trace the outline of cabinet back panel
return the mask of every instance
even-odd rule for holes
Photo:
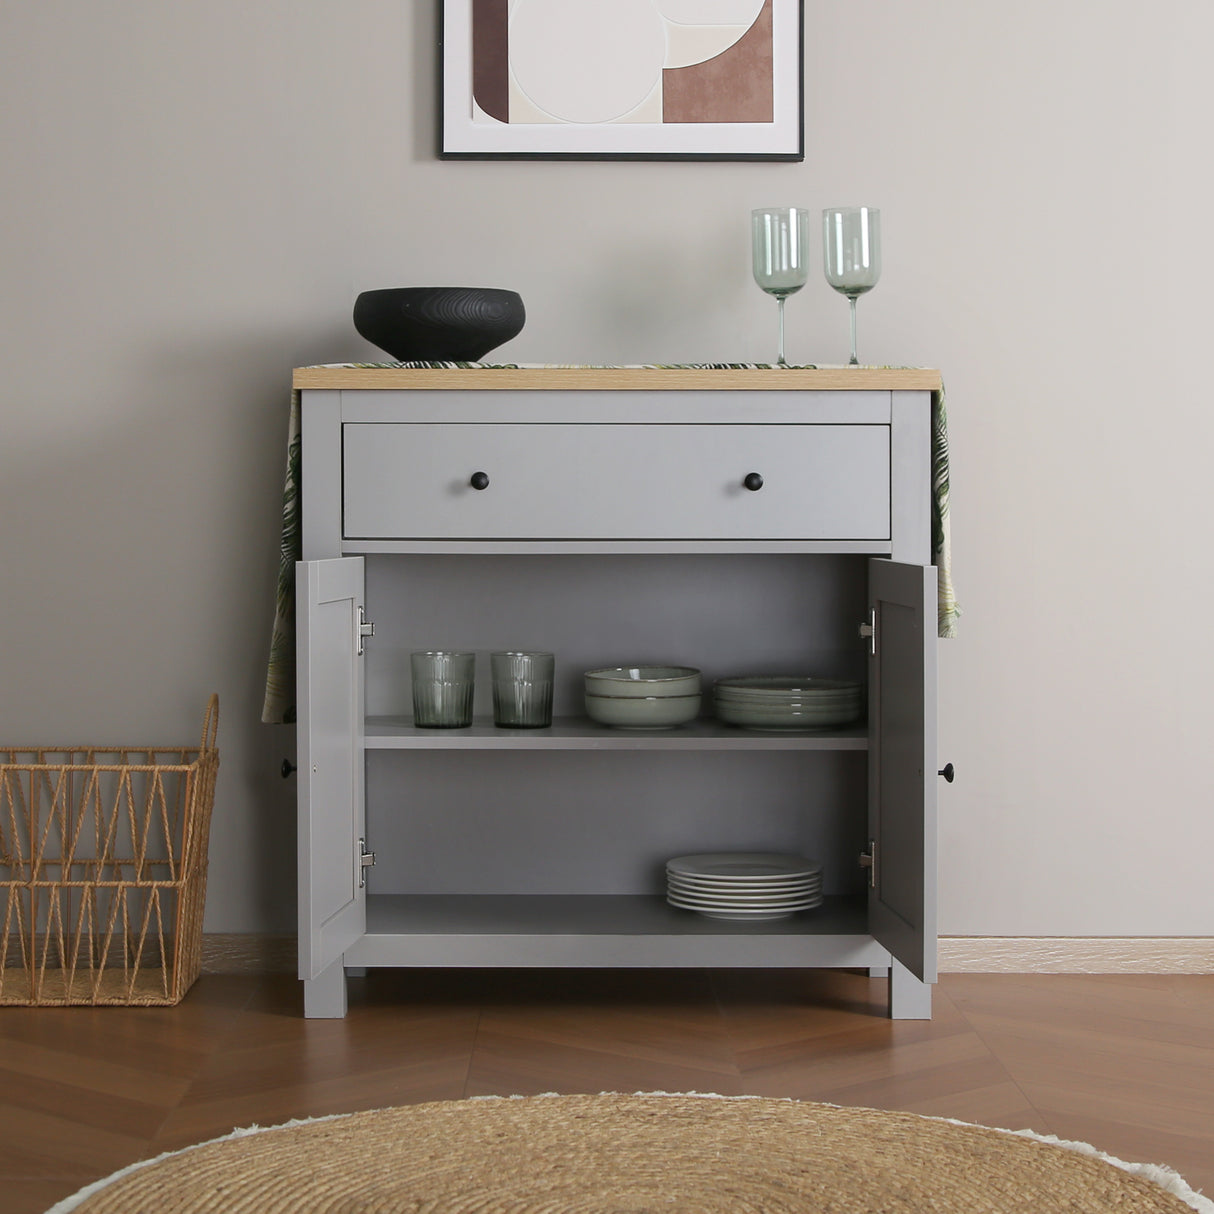
[[[779,851],[805,855],[822,863],[827,894],[861,893],[865,882],[856,861],[865,841],[866,759],[862,752],[773,753],[705,752],[654,753],[413,751],[370,753],[367,762],[367,837],[378,858],[369,875],[369,893],[539,893],[635,894],[664,892],[664,862],[673,856],[704,851]]]
[[[556,653],[555,715],[580,715],[583,711],[583,672],[591,668],[648,662],[690,665],[703,671],[706,708],[714,679],[739,674],[790,673],[865,679],[865,648],[856,630],[865,613],[867,573],[865,556],[718,554],[581,556],[465,555],[367,556],[366,561],[367,610],[376,627],[366,655],[366,707],[371,716],[411,713],[409,654],[414,649],[457,648],[478,650],[476,712],[492,713],[487,652],[493,649],[541,649]]]

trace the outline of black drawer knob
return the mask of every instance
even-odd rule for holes
[[[762,476],[756,472],[751,472],[746,475],[743,480],[743,484],[746,489],[750,491],[758,491],[763,487],[764,481]]]
[[[297,770],[296,765],[292,764],[288,759],[284,759],[280,770],[283,779],[288,778],[293,772]]]
[[[489,484],[489,477],[484,471],[477,471],[472,474],[469,482],[472,488],[479,491],[487,488]]]
[[[938,775],[943,777],[949,783],[953,783],[955,776],[954,765],[950,762],[943,768],[938,771]]]

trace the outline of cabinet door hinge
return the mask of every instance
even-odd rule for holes
[[[357,884],[359,888],[364,888],[366,883],[366,869],[376,864],[376,853],[367,850],[365,838],[359,838],[356,852],[355,861]]]
[[[374,623],[367,620],[365,616],[365,608],[360,604],[357,609],[358,620],[356,633],[357,639],[356,653],[360,656],[364,654],[364,638],[374,636],[375,627]]]
[[[870,839],[868,843],[868,851],[860,854],[858,862],[861,867],[868,869],[868,884],[870,888],[875,888],[877,883],[877,846],[876,841]]]
[[[869,655],[876,655],[877,643],[876,609],[872,608],[868,614],[868,619],[859,625],[859,636],[868,640]]]

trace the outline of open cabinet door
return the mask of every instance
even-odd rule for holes
[[[365,890],[358,886],[358,840],[365,834],[363,724],[364,710],[359,611],[364,601],[364,560],[358,557],[299,562],[296,567],[299,820],[298,824],[299,967],[301,979],[315,978],[366,931]]]
[[[937,981],[936,873],[936,612],[937,576],[934,567],[902,564],[883,559],[869,561],[869,602],[873,632],[869,671],[869,830],[875,853],[870,871],[869,922],[871,934],[922,982]]]

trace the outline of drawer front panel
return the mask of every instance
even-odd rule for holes
[[[890,429],[883,425],[724,425],[390,424],[356,423],[343,426],[343,528],[346,539],[887,539],[890,534]],[[762,477],[762,487],[754,492],[743,483],[751,472]],[[470,481],[478,471],[488,476],[488,485],[478,491]]]

